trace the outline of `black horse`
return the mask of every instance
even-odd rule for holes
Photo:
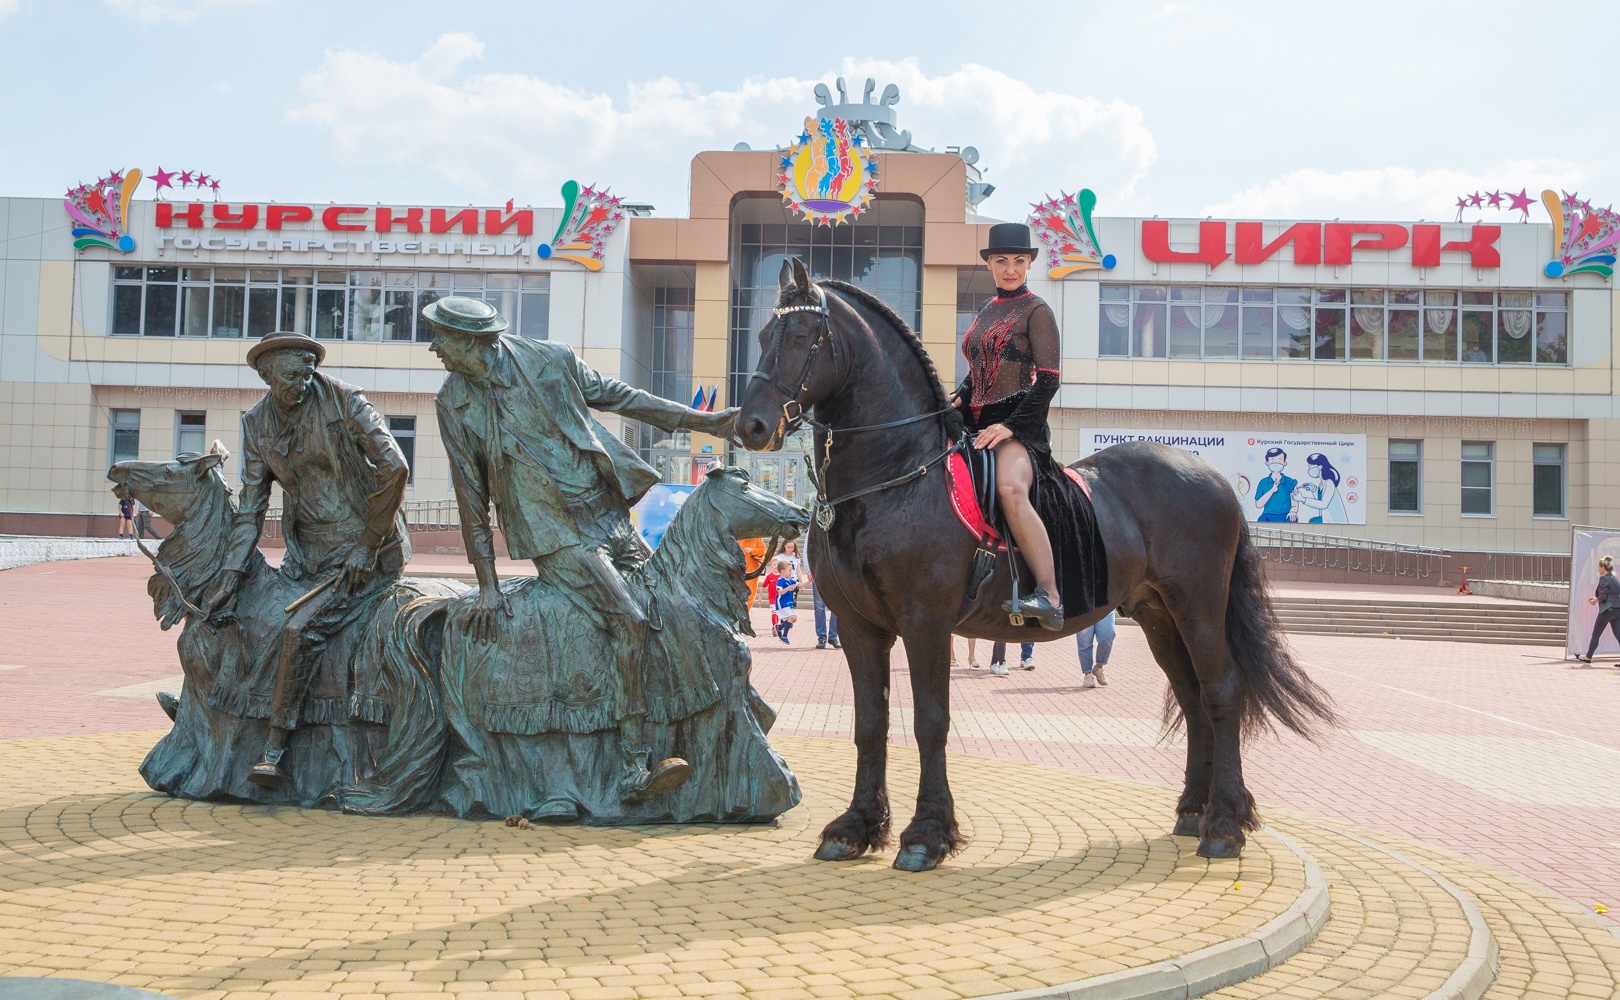
[[[1187,763],[1174,834],[1199,836],[1198,854],[1213,858],[1236,857],[1259,820],[1242,775],[1241,740],[1274,721],[1308,737],[1315,723],[1334,720],[1330,699],[1293,660],[1274,617],[1262,563],[1233,490],[1216,469],[1198,457],[1157,444],[1133,442],[1112,447],[1073,465],[1088,485],[1107,555],[1108,601],[1093,609],[1072,608],[1062,632],[1012,625],[1001,605],[1011,591],[1011,570],[1004,556],[974,602],[965,598],[977,540],[959,524],[947,491],[944,456],[961,432],[932,362],[918,338],[888,306],[862,288],[829,279],[812,282],[800,260],[784,263],[776,317],[760,331],[761,360],[741,400],[736,434],[750,450],[775,450],[802,419],[813,424],[822,509],[811,535],[811,568],[828,608],[837,614],[855,694],[856,783],[851,806],[823,829],[818,860],[848,860],[888,845],[891,819],[886,787],[890,651],[897,636],[904,642],[911,673],[922,777],[914,817],[902,833],[895,869],[930,870],[963,845],[946,774],[951,634],[1012,642],[1068,637],[1117,608],[1140,624],[1170,685],[1166,717],[1179,713],[1187,729]]]

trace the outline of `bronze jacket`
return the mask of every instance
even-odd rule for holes
[[[580,541],[580,533],[568,502],[586,500],[593,492],[611,488],[631,506],[660,478],[657,472],[591,416],[588,408],[611,411],[669,431],[699,412],[597,373],[582,362],[567,344],[503,335],[498,338],[498,357],[486,383],[451,372],[438,393],[437,411],[442,440],[448,454],[467,554],[474,561],[495,558],[489,508],[496,507],[511,559],[534,559]]]
[[[268,393],[243,416],[243,477],[241,494],[227,549],[226,568],[244,570],[260,534],[274,481],[282,486],[284,497],[282,525],[286,548],[281,574],[298,582],[317,583],[336,573],[355,544],[376,548],[399,537],[401,543],[380,556],[377,577],[396,576],[411,554],[401,507],[409,472],[401,450],[361,390],[316,371],[303,403],[288,412]]]

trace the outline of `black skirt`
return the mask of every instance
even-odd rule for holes
[[[1055,570],[1066,615],[1077,616],[1108,603],[1108,570],[1105,547],[1090,498],[1064,471],[1051,454],[1049,424],[1043,421],[1013,435],[1028,451],[1034,471],[1030,497],[1038,516],[1046,527],[1051,540]],[[1025,398],[1022,392],[985,406],[976,417],[969,408],[963,411],[970,439],[978,430],[1007,421]],[[1026,594],[1033,586],[1020,589]]]

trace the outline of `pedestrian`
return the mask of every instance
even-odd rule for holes
[[[993,644],[989,669],[990,674],[997,676],[1008,676],[1008,669],[1006,665],[1006,655],[1007,643],[998,641]],[[1035,670],[1033,658],[1034,642],[1020,643],[1020,665],[1023,670]]]
[[[1597,650],[1604,627],[1610,628],[1617,640],[1620,640],[1620,582],[1613,574],[1614,558],[1606,554],[1599,562],[1600,574],[1594,597],[1588,599],[1589,604],[1597,605],[1599,610],[1587,653],[1577,658],[1584,662],[1591,663]]]
[[[133,519],[135,513],[136,501],[131,497],[126,496],[119,499],[118,503],[119,523],[119,539],[132,539],[136,537]]]
[[[811,587],[814,621],[817,638],[816,649],[824,649],[829,645],[835,649],[841,648],[838,632],[837,616],[826,607],[819,587],[815,582],[810,566],[808,538],[802,563],[801,586],[807,585]]]
[[[138,503],[135,524],[140,537],[161,540],[162,536],[158,535],[153,527],[152,518],[152,513],[144,503]]]
[[[976,659],[976,639],[964,637],[967,643],[968,651],[968,666],[972,669],[979,669],[980,665]],[[952,669],[958,668],[960,664],[956,656],[954,641],[957,636],[953,635],[951,645],[951,661],[950,665]]]
[[[767,549],[764,539],[756,538],[739,540],[739,545],[744,553],[746,573],[750,575],[747,581],[749,589],[749,608],[755,607],[757,600],[761,576],[757,572],[763,564]]]
[[[775,586],[774,606],[777,619],[775,630],[778,637],[785,645],[789,643],[788,635],[797,619],[796,606],[798,582],[792,575],[792,567],[787,559],[778,559]]]
[[[1104,669],[1109,660],[1116,633],[1116,613],[1111,611],[1107,616],[1092,626],[1083,629],[1076,635],[1078,651],[1084,676],[1082,687],[1088,689],[1109,684]],[[1095,666],[1093,662],[1093,648],[1095,648]]]
[[[785,559],[789,564],[791,571],[790,575],[796,579],[802,579],[804,575],[801,571],[804,565],[802,561],[797,542],[792,539],[784,542],[778,556],[779,561]]]

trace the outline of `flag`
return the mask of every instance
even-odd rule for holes
[[[700,411],[705,409],[705,395],[703,387],[700,384],[691,404],[692,408]]]
[[[716,405],[718,390],[718,384],[714,384],[709,390],[707,401],[703,408],[708,412],[713,412]]]

